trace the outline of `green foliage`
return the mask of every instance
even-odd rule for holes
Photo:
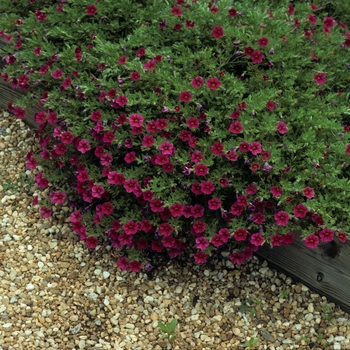
[[[244,346],[248,349],[252,349],[258,344],[259,340],[259,338],[250,338],[249,340],[244,343]]]
[[[175,317],[172,321],[166,324],[161,323],[159,320],[158,325],[163,335],[163,338],[165,338],[169,340],[170,342],[174,341],[176,337],[176,332],[177,320]]]
[[[235,3],[235,13],[230,0],[222,0],[210,9],[206,1],[188,2],[189,6],[176,5],[169,1],[105,1],[96,3],[96,14],[87,13],[90,0],[67,1],[58,12],[56,3],[38,2],[33,6],[24,1],[3,0],[0,5],[0,33],[10,42],[2,51],[7,63],[2,73],[18,89],[29,92],[12,107],[15,114],[20,114],[21,108],[40,103],[47,111],[36,117],[40,125],[37,135],[43,152],[29,157],[32,163],[38,162],[43,171],[35,182],[44,188],[43,177],[66,194],[66,201],[82,214],[82,220],[71,225],[81,236],[108,237],[114,247],[122,250],[130,259],[147,261],[150,245],[156,242],[172,257],[191,247],[197,247],[195,258],[204,260],[217,247],[224,246],[232,252],[231,261],[242,263],[259,245],[251,241],[252,234],[260,232],[264,241],[277,246],[288,232],[300,232],[303,238],[328,228],[334,233],[350,230],[349,142],[349,39],[343,23],[329,19],[326,26],[324,17],[339,14],[339,7],[320,1],[318,10],[312,10],[307,2],[294,2],[294,13],[288,13],[289,0],[277,2],[242,0]],[[129,235],[130,243],[119,242],[128,223],[139,228],[146,223],[152,227],[147,230],[140,229]],[[199,205],[204,211],[196,217],[192,213],[172,214],[173,206],[179,203],[187,210]],[[123,183],[113,183],[110,173],[124,175],[124,181],[136,181],[132,190]],[[149,192],[164,206],[156,210],[144,196]],[[294,211],[297,204],[305,206],[308,213],[301,217]],[[279,222],[274,215],[285,212],[289,216],[285,223]],[[243,228],[248,236],[240,242],[234,234]],[[196,241],[199,235],[210,244],[202,250]],[[162,224],[170,224],[172,232],[167,237],[161,230]],[[61,133],[70,133],[74,140],[64,143],[61,139]],[[105,204],[113,206],[111,214],[100,213]],[[203,176],[197,170],[198,163],[209,169]],[[192,80],[197,77],[202,77],[203,85],[196,87]],[[53,205],[51,197],[39,204],[49,207]],[[91,190],[98,185],[102,186],[103,196]],[[314,197],[305,195],[306,187],[314,190]],[[87,171],[88,179],[80,181],[78,175]],[[274,186],[283,189],[279,195],[271,193]],[[222,239],[221,229],[227,229],[230,236]],[[193,152],[199,152],[203,160],[194,160]],[[204,230],[196,233],[198,222],[205,225]],[[206,190],[204,182],[213,184],[213,191]],[[36,11],[40,8],[47,18],[42,19]],[[216,88],[210,84],[211,78],[221,85]],[[210,200],[220,201],[217,207],[211,207]],[[260,223],[254,216],[259,213],[264,215]],[[199,123],[197,127],[189,123],[192,117]],[[172,147],[172,151],[161,149],[166,143]],[[242,208],[241,214],[232,208],[235,204]],[[130,116],[143,117],[135,124]],[[245,195],[247,204],[236,204]],[[257,186],[256,192],[246,189],[253,184]],[[145,242],[148,248],[140,249],[138,245]],[[151,138],[151,145],[144,142],[147,137]],[[81,149],[84,141],[90,149]],[[254,152],[254,144],[262,148]],[[104,155],[96,155],[102,147]],[[96,111],[102,115],[94,120]],[[63,77],[54,76],[60,70]],[[342,4],[344,11],[350,6]]]

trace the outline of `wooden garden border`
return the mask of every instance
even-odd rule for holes
[[[350,313],[350,244],[345,244],[339,245],[333,242],[319,247],[315,249],[306,248],[305,243],[298,237],[301,235],[295,234],[295,242],[291,245],[285,245],[271,249],[267,243],[255,254],[261,259],[267,260],[270,266],[286,274],[310,287],[313,290],[325,296],[338,305],[345,311]],[[17,99],[27,92],[12,89],[11,83],[6,83],[0,77],[0,108],[7,109],[9,101],[15,105]],[[26,108],[26,116],[23,120],[30,128],[37,129],[39,124],[35,122],[34,118],[35,114],[43,109],[32,107]],[[0,40],[0,49],[6,43]],[[0,58],[0,68],[2,63]]]

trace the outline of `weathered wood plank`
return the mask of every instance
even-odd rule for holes
[[[286,272],[286,274],[291,276],[302,282],[313,290],[327,297],[338,305],[345,311],[350,313],[350,245],[346,243],[341,245],[334,242],[320,245],[320,247],[313,249],[307,248],[297,234],[295,241],[292,245],[285,245],[271,249],[269,245],[265,244],[256,254],[259,258],[265,259],[275,267]]]

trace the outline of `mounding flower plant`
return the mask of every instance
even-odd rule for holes
[[[266,242],[273,247],[292,243],[295,234],[302,235],[307,247],[314,248],[320,243],[336,240],[346,242],[349,230],[350,202],[349,166],[350,158],[349,125],[350,33],[346,25],[326,13],[323,7],[315,4],[294,4],[281,0],[278,7],[268,7],[267,2],[260,1],[252,7],[249,0],[238,1],[234,8],[231,1],[152,1],[145,7],[142,1],[123,0],[116,2],[76,0],[38,7],[35,0],[21,0],[17,4],[31,4],[35,7],[24,19],[9,13],[0,19],[0,34],[9,44],[4,48],[6,65],[2,72],[2,79],[12,82],[13,88],[28,91],[24,97],[8,106],[18,118],[24,118],[26,105],[37,105],[45,108],[47,112],[38,112],[34,118],[41,125],[35,133],[42,150],[37,155],[30,151],[27,156],[27,168],[36,170],[35,184],[44,189],[51,185],[49,199],[40,199],[42,217],[50,217],[54,205],[69,205],[72,209],[70,216],[71,227],[92,250],[104,240],[123,254],[116,263],[120,268],[135,271],[152,268],[147,262],[150,253],[165,253],[174,258],[186,251],[190,251],[196,263],[202,264],[218,249],[230,250],[229,258],[233,264],[241,264]]]

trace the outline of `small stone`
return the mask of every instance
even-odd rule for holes
[[[38,262],[38,267],[41,268],[45,267],[44,266],[44,263],[41,261]]]
[[[275,341],[275,340],[269,332],[265,330],[262,330],[261,333],[265,340],[269,342],[274,343]]]
[[[209,270],[204,270],[204,275],[208,277],[210,274]]]
[[[135,325],[130,323],[126,323],[125,326],[125,328],[130,329],[134,329],[135,327]]]
[[[107,271],[103,271],[103,278],[106,279],[110,276],[110,273]]]
[[[315,312],[314,311],[314,307],[313,304],[309,304],[307,310],[311,313]]]
[[[12,326],[12,323],[5,323],[7,324],[3,324],[4,329],[5,328],[8,328]]]
[[[175,292],[178,294],[182,293],[183,288],[181,287],[183,286],[177,286]]]
[[[76,334],[80,332],[81,328],[81,324],[80,323],[72,329],[71,329],[70,333],[71,331],[71,334]]]
[[[156,312],[152,312],[150,316],[151,320],[153,321],[157,321],[159,316],[158,315]]]
[[[239,328],[233,328],[233,333],[234,335],[239,336],[241,332]]]
[[[27,283],[26,290],[30,291],[35,289],[35,286],[33,284],[29,283],[28,285]]]
[[[335,350],[341,350],[341,344],[339,343],[334,343],[333,348]]]
[[[95,275],[97,276],[101,274],[101,270],[99,269],[95,269],[94,272]]]
[[[305,315],[305,320],[307,321],[311,321],[313,318],[313,314],[311,313],[309,313]]]

